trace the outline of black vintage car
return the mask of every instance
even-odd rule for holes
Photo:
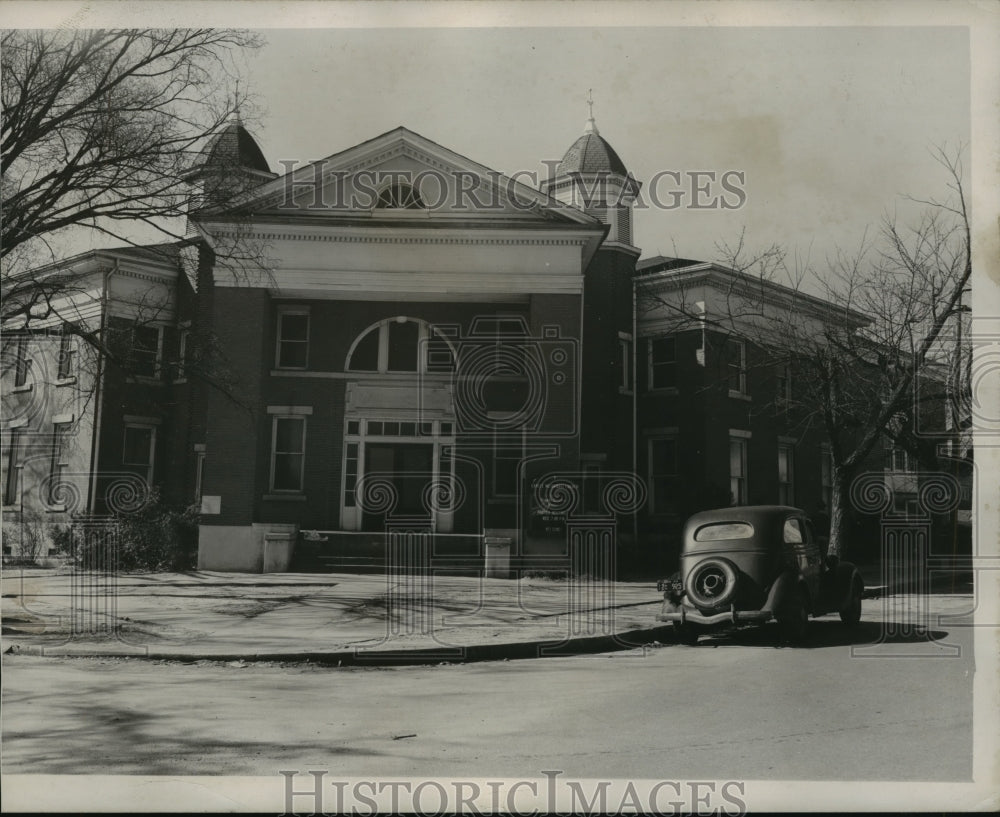
[[[824,556],[805,512],[789,506],[737,506],[697,513],[686,521],[679,572],[657,584],[665,599],[657,620],[672,622],[681,642],[695,644],[705,629],[755,623],[762,624],[775,618],[785,641],[800,642],[805,636],[809,617],[838,612],[842,621],[851,627],[860,621],[864,586],[859,571],[852,563]]]

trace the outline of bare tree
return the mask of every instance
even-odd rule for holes
[[[788,414],[802,427],[819,425],[828,441],[832,462],[831,553],[840,554],[852,484],[886,439],[910,452],[926,468],[939,467],[940,440],[918,433],[922,409],[951,400],[969,387],[950,328],[961,326],[972,267],[969,216],[963,185],[961,150],[952,156],[939,150],[935,157],[948,174],[950,194],[946,199],[911,200],[926,206],[921,221],[907,228],[888,215],[875,242],[864,238],[858,252],[838,255],[820,275],[775,245],[749,257],[742,238],[733,246],[719,247],[730,273],[724,285],[723,307],[709,316],[682,291],[665,295],[654,286],[639,285],[639,306],[672,313],[676,329],[710,324],[722,333],[738,333],[763,351],[767,366],[789,366],[795,385]],[[803,290],[810,281],[820,300]]]
[[[61,258],[52,240],[78,228],[94,231],[116,242],[139,247],[134,238],[137,225],[160,238],[141,247],[147,258],[177,266],[178,274],[196,278],[199,250],[239,267],[263,267],[264,248],[240,238],[202,248],[189,215],[223,209],[262,179],[226,172],[237,167],[238,157],[221,157],[234,168],[218,167],[214,184],[191,177],[210,138],[247,112],[248,96],[239,92],[237,59],[244,50],[260,46],[258,36],[242,31],[208,29],[150,30],[10,30],[0,37],[3,118],[0,127],[0,160],[2,300],[0,321],[7,332],[76,334],[100,360],[128,371],[129,359],[106,325],[78,320],[78,304],[93,296],[94,284]],[[205,332],[192,330],[187,375],[222,383],[225,366],[197,364],[212,358],[210,341],[195,343]],[[161,318],[162,308],[152,295],[139,293],[131,306],[136,327]]]
[[[201,29],[191,30],[8,31],[0,38],[3,120],[0,129],[0,171],[2,175],[3,215],[0,256],[5,259],[27,242],[41,241],[68,227],[84,225],[128,243],[127,227],[139,222],[158,230],[168,239],[183,238],[183,218],[191,208],[196,191],[184,180],[197,148],[238,110],[242,101],[228,85],[236,79],[228,58],[233,51],[257,46],[256,37],[239,31]]]

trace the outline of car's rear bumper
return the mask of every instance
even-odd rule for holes
[[[752,610],[737,610],[732,608],[728,611],[707,615],[695,609],[681,606],[672,609],[665,609],[656,615],[658,621],[686,623],[707,626],[725,624],[754,623],[765,623],[774,617],[773,611],[768,609]]]

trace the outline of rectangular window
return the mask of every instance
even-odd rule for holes
[[[677,447],[676,438],[671,437],[649,439],[649,474],[651,506],[651,512],[656,514],[675,513],[677,508],[676,496],[677,492]]]
[[[790,445],[778,445],[778,503],[784,505],[794,505],[794,447]]]
[[[619,364],[621,368],[620,389],[625,392],[631,392],[632,388],[632,337],[624,333],[619,333]]]
[[[203,485],[206,455],[205,451],[200,451],[196,453],[195,474],[194,497],[195,502],[200,505],[203,492]]]
[[[76,345],[76,337],[64,329],[60,337],[59,351],[57,373],[57,379],[64,380],[74,377],[75,369]]]
[[[730,438],[729,448],[731,504],[738,505],[746,504],[747,498],[747,440],[739,438]]]
[[[148,486],[153,485],[153,477],[156,431],[155,426],[150,425],[126,424],[124,431],[123,456],[122,463],[143,478]]]
[[[68,457],[71,423],[56,423],[53,427],[54,431],[53,438],[53,446],[51,458],[47,501],[50,506],[62,505],[65,489],[60,487],[64,481],[64,475],[68,468]]]
[[[344,507],[352,508],[356,506],[355,492],[358,477],[359,459],[360,444],[355,442],[346,443],[345,452],[344,493]]]
[[[829,447],[824,446],[821,450],[821,486],[822,498],[827,510],[832,509],[833,479],[833,469],[832,452]]]
[[[28,350],[28,345],[30,336],[23,334],[16,337],[15,342],[15,371],[14,388],[26,387],[32,362],[27,356]]]
[[[730,393],[747,394],[746,363],[746,346],[743,341],[730,339],[726,341],[725,349],[728,387]]]
[[[894,447],[891,449],[890,462],[890,470],[900,472],[909,472],[914,470],[912,458],[908,451],[900,447]]]
[[[178,345],[178,360],[176,372],[176,378],[178,381],[186,379],[186,365],[188,352],[190,329],[182,329],[179,334]]]
[[[127,374],[138,377],[155,378],[159,376],[162,351],[162,327],[137,324],[131,320],[119,317],[112,317],[109,322],[109,334],[108,341],[110,349]]]
[[[160,327],[146,326],[138,326],[134,328],[132,354],[132,373],[137,376],[154,378],[158,376],[159,370],[161,331]]]
[[[676,358],[675,341],[673,337],[650,338],[648,345],[648,381],[650,389],[667,388],[676,388]]]
[[[22,429],[11,429],[9,442],[4,452],[5,469],[3,477],[3,505],[16,505],[19,501],[19,492],[22,462],[22,449],[24,437]]]
[[[776,402],[780,405],[786,405],[791,402],[792,394],[791,389],[792,385],[791,374],[791,368],[788,364],[779,367],[776,379]]]
[[[278,317],[278,341],[276,355],[276,367],[281,368],[303,369],[307,367],[308,359],[309,324],[309,314],[302,312],[279,312]]]
[[[306,418],[301,416],[285,417],[273,417],[272,442],[271,491],[299,492],[303,491],[304,455]]]

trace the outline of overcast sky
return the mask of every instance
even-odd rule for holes
[[[689,189],[676,210],[648,209],[635,215],[635,240],[646,256],[660,253],[715,260],[717,241],[734,242],[744,228],[750,245],[784,244],[820,265],[836,247],[851,250],[905,194],[926,197],[945,194],[946,177],[929,154],[935,146],[968,144],[970,137],[970,60],[968,29],[960,27],[648,28],[612,28],[267,30],[266,46],[248,60],[248,84],[265,109],[256,135],[273,170],[280,159],[315,160],[402,125],[496,170],[545,172],[541,160],[558,160],[583,129],[588,113],[586,97],[592,87],[596,125],[646,190],[657,171],[742,171],[746,204],[737,210],[694,210]],[[677,186],[669,175],[657,185],[664,202]]]

